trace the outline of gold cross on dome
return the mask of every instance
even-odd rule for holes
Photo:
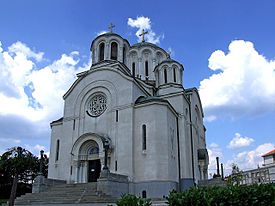
[[[141,36],[142,36],[142,42],[145,42],[144,36],[146,35],[144,34],[148,34],[148,31],[145,32],[144,28],[143,30],[142,28],[142,33],[138,35]]]
[[[116,26],[111,23],[110,24],[108,27],[108,28],[110,32],[111,33],[112,33],[112,29]]]

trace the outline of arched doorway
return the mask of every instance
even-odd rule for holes
[[[79,160],[86,166],[87,174],[87,182],[96,182],[100,175],[101,169],[101,162],[99,156],[99,147],[96,141],[92,140],[88,140],[84,142],[79,149]]]
[[[72,159],[71,172],[71,180],[76,183],[80,183],[95,182],[99,177],[102,170],[109,170],[107,160],[110,154],[111,139],[107,136],[103,136],[93,133],[85,133],[78,138],[74,143],[71,150]]]

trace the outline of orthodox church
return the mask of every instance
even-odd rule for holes
[[[208,153],[206,149],[205,134],[206,129],[203,124],[203,110],[197,88],[183,88],[183,73],[184,69],[182,64],[172,59],[166,51],[158,46],[144,41],[144,36],[147,32],[142,31],[142,42],[132,45],[124,38],[110,30],[110,32],[97,36],[91,43],[92,64],[89,70],[79,73],[76,80],[64,95],[64,113],[63,117],[51,123],[51,142],[48,178],[58,180],[64,180],[69,184],[93,182],[99,182],[103,177],[108,177],[113,184],[109,184],[111,190],[114,189],[121,193],[131,193],[146,197],[162,197],[168,195],[171,190],[182,190],[194,185],[200,180],[207,179],[208,173]],[[123,182],[123,186],[118,184]]]

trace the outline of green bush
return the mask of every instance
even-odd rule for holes
[[[151,206],[151,204],[152,204],[150,199],[145,199],[138,197],[137,197],[134,195],[129,194],[125,194],[116,202],[117,206]]]
[[[192,188],[187,191],[179,193],[174,191],[170,193],[167,199],[167,203],[171,206],[185,206],[183,205],[192,206],[201,205],[210,206],[215,205],[219,206],[228,205],[254,206],[265,205],[275,205],[275,184],[262,184],[260,185],[254,185],[246,186],[242,185],[240,186],[218,187],[207,187]]]

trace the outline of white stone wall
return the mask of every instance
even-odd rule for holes
[[[171,152],[172,148],[169,131],[171,127],[175,134],[176,128],[176,124],[175,115],[170,110],[167,105],[163,104],[155,103],[150,103],[146,104],[138,105],[135,108],[134,130],[134,182],[151,181],[178,181],[177,170],[177,154],[176,150]],[[147,137],[146,150],[142,150],[142,126],[144,123],[146,125]],[[173,148],[175,148],[175,143],[176,139],[175,136]],[[171,157],[173,154],[173,158]]]

